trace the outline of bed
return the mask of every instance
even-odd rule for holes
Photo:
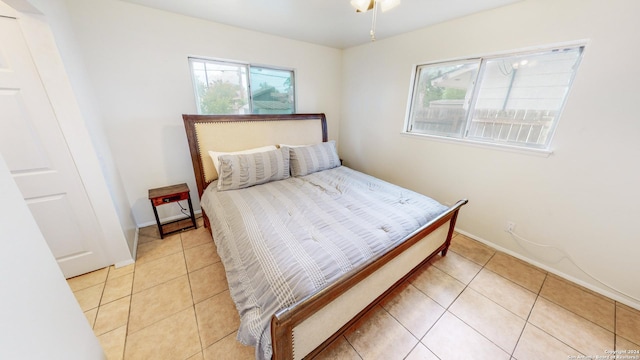
[[[237,339],[246,344],[256,346],[256,358],[297,359],[313,357],[362,316],[422,264],[439,252],[445,255],[449,246],[459,210],[467,201],[463,199],[448,208],[429,198],[343,166],[335,150],[335,143],[328,140],[325,114],[294,114],[290,115],[183,115],[205,225],[212,234],[225,268],[231,294],[242,319]],[[253,153],[231,153],[254,148],[260,148]],[[259,168],[259,172],[243,173],[247,169]],[[261,254],[259,258],[249,258],[253,254]]]

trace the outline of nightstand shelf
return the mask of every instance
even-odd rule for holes
[[[193,228],[197,228],[196,221],[188,187],[186,183],[152,189],[149,190],[149,198],[151,202],[157,224],[161,239],[166,235],[187,229]],[[187,199],[189,207],[189,215],[183,218],[162,223],[159,218],[157,210],[157,206],[163,205],[179,201]],[[191,225],[177,229],[168,232],[164,232],[164,226],[182,221],[187,219],[191,219]]]

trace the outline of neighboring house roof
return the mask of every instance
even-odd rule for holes
[[[449,88],[466,89],[471,82],[471,77],[475,76],[475,72],[477,68],[475,64],[465,65],[443,74],[435,78],[431,81],[431,85],[445,88]]]
[[[291,109],[291,104],[287,100],[287,94],[280,93],[276,91],[275,87],[266,87],[256,91],[252,93],[253,103],[254,108],[266,110],[286,110]]]
[[[264,100],[273,99],[273,93],[277,91],[276,90],[275,87],[266,87],[260,89],[256,91],[252,91],[252,95],[253,99],[259,99]]]
[[[258,108],[268,110],[286,110],[291,108],[291,104],[289,103],[278,101],[253,101],[254,107],[254,108]]]

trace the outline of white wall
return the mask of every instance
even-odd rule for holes
[[[27,207],[3,159],[0,154],[0,201],[3,205],[0,209],[0,274],[2,286],[2,296],[0,310],[0,359],[105,359],[103,351],[88,322],[63,276],[54,258]]]
[[[341,92],[341,50],[295,41],[112,0],[67,0],[71,21],[104,122],[105,131],[138,225],[147,225],[155,222],[148,198],[148,189],[187,181],[197,208],[197,192],[182,120],[182,113],[196,113],[194,94],[187,59],[190,55],[236,60],[296,69],[297,112],[325,112],[328,118],[329,137],[338,140]],[[159,206],[161,218],[178,214],[177,207]]]
[[[640,49],[637,45],[637,16],[640,12],[640,2],[633,0],[594,1],[572,0],[529,0],[507,7],[488,11],[377,42],[345,50],[343,64],[343,108],[340,132],[340,151],[347,165],[400,184],[448,203],[467,196],[470,201],[460,214],[458,229],[640,309],[640,260],[640,245],[636,222],[640,213],[636,201],[640,196],[640,163],[637,158],[640,153],[638,110],[638,90]],[[571,41],[589,39],[586,51],[552,144],[554,153],[548,158],[487,148],[431,140],[401,135],[407,102],[413,65],[431,61],[464,57]],[[517,223],[516,232],[526,239],[555,247],[545,248],[524,244],[503,231],[507,219]],[[563,249],[583,268],[608,286],[603,285],[574,266],[559,249]],[[627,294],[618,293],[608,285]]]

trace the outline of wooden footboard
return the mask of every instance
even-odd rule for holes
[[[274,360],[287,359],[300,359],[314,356],[372,308],[389,293],[410,276],[422,265],[439,252],[444,256],[450,244],[459,210],[468,200],[460,200],[446,212],[412,234],[408,239],[389,251],[370,261],[358,269],[355,269],[328,287],[302,300],[290,307],[281,310],[272,317],[271,328]]]

